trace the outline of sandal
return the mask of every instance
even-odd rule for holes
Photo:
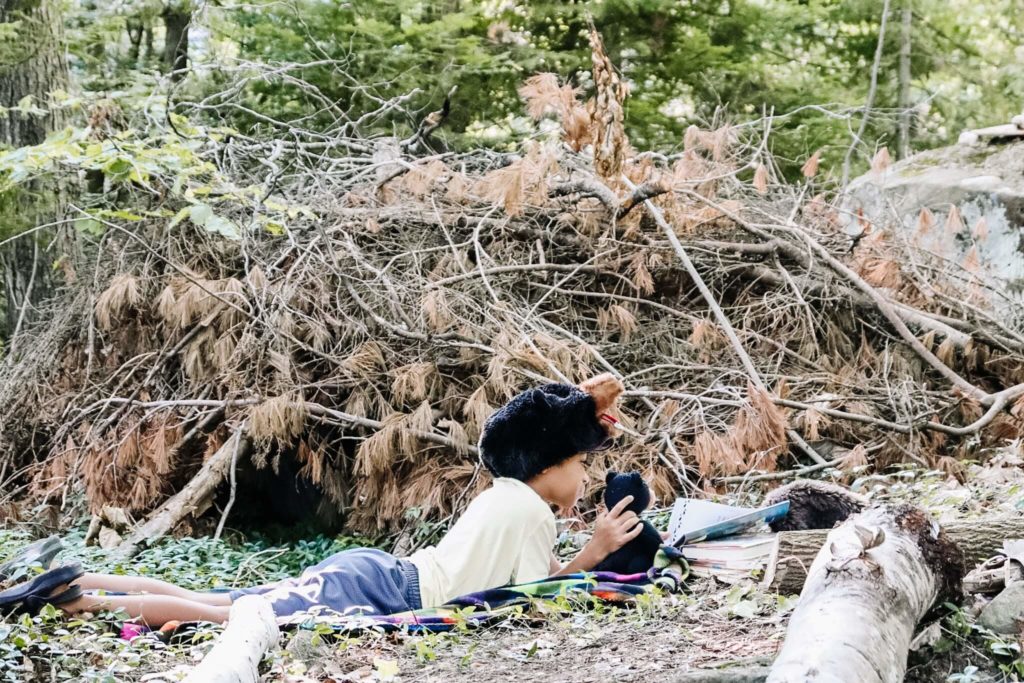
[[[55,556],[64,548],[59,537],[53,535],[44,539],[38,540],[26,546],[11,559],[0,565],[0,582],[16,579],[24,575],[25,570],[32,565],[41,565],[44,569],[48,569]]]
[[[34,614],[46,604],[57,606],[63,605],[74,601],[80,598],[84,594],[82,589],[76,585],[72,585],[58,594],[40,598],[33,597],[26,600],[24,604],[26,611]]]
[[[13,587],[0,593],[0,613],[35,613],[46,604],[63,604],[74,600],[81,596],[81,589],[76,586],[70,586],[56,595],[52,595],[56,589],[80,577],[85,573],[80,564],[76,563],[49,570],[28,581]]]

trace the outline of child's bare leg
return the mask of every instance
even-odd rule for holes
[[[102,596],[84,595],[80,598],[59,607],[70,614],[122,609],[132,618],[139,618],[149,626],[158,628],[168,621],[207,621],[215,623],[224,623],[228,618],[230,609],[228,605],[220,606],[204,604],[178,597],[163,595],[130,595],[120,596],[108,595]]]
[[[156,596],[163,596],[174,597],[210,606],[231,606],[231,597],[227,592],[207,593],[191,591],[157,579],[143,577],[87,573],[73,582],[84,590],[102,590],[135,594],[150,594]]]

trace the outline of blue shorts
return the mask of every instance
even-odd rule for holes
[[[342,614],[392,614],[421,608],[421,600],[417,570],[413,564],[378,549],[360,548],[335,553],[311,568],[305,569],[300,576],[260,586],[230,591],[232,602],[244,595],[260,595],[269,600],[276,616],[281,617],[318,608]]]

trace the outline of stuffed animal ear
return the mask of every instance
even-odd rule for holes
[[[539,410],[545,411],[551,408],[557,408],[560,401],[559,397],[551,395],[539,388],[530,390],[529,397],[529,402]]]
[[[584,381],[579,388],[594,397],[598,416],[612,410],[619,396],[623,393],[624,389],[622,382],[610,373],[604,373]]]
[[[605,482],[607,486],[611,484],[614,479],[618,476],[617,472],[609,470],[606,475]]]

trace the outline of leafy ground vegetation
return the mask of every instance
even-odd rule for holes
[[[561,600],[538,600],[519,616],[482,628],[459,627],[449,633],[417,635],[367,632],[342,635],[319,629],[287,632],[263,662],[266,681],[442,681],[469,674],[480,680],[640,681],[697,668],[748,668],[770,664],[781,642],[796,597],[763,592],[756,577],[732,586],[705,579],[692,580],[682,593],[644,595],[634,607],[585,606]],[[128,641],[120,637],[123,616],[109,612],[72,620],[50,608],[38,616],[5,623],[0,629],[0,680],[174,681],[208,650],[221,627],[209,623],[189,631],[167,644],[148,634]],[[92,570],[117,573],[131,570],[198,590],[259,583],[289,576],[330,553],[357,544],[369,543],[368,539],[316,537],[284,545],[236,534],[225,540],[173,538],[143,552],[127,567],[106,551],[83,545],[84,528],[67,533],[65,558],[78,560]],[[972,519],[1024,510],[1024,478],[1015,449],[1005,449],[991,464],[966,466],[963,483],[939,471],[907,466],[886,474],[830,473],[877,501],[915,501],[940,518]],[[929,627],[931,634],[912,655],[908,681],[1010,681],[1024,679],[1024,657],[1018,640],[994,634],[975,624],[976,605],[948,606]],[[0,535],[0,560],[30,538],[25,529],[10,529]],[[585,538],[566,530],[559,551],[570,555]],[[732,503],[750,502],[740,495],[723,498]],[[664,514],[654,510],[651,517],[664,523]]]

